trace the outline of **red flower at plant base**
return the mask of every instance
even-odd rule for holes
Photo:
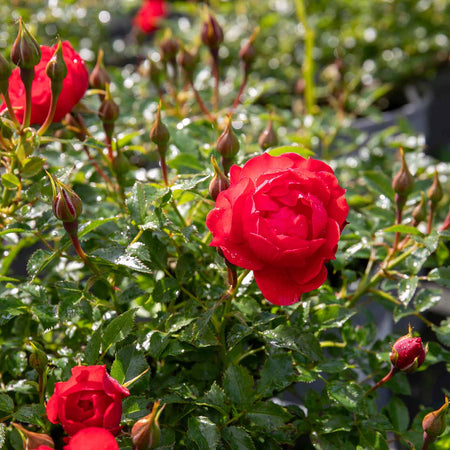
[[[63,41],[62,46],[63,55],[67,68],[68,72],[66,77],[63,81],[63,88],[58,98],[56,111],[52,122],[60,122],[64,117],[82,98],[88,87],[89,80],[89,75],[84,62],[68,41]],[[45,121],[51,102],[50,80],[46,74],[46,68],[47,64],[54,54],[57,45],[51,47],[41,45],[42,59],[35,68],[35,76],[32,86],[32,97],[31,124],[41,124]],[[15,68],[9,78],[9,95],[18,120],[22,122],[23,116],[25,109],[25,90],[20,77],[20,69]],[[6,106],[3,102],[0,107],[0,111],[5,110]]]
[[[119,450],[119,447],[114,437],[110,432],[103,428],[93,427],[89,427],[81,430],[71,437],[68,445],[64,447],[64,450]]]
[[[400,338],[393,344],[390,356],[391,363],[396,369],[405,373],[410,373],[414,371],[423,364],[426,356],[426,350],[423,345],[422,341],[420,337],[412,337],[411,328],[408,334]]]
[[[297,154],[289,153],[274,157],[266,153],[249,160],[242,168],[234,164],[230,170],[230,187],[218,195],[214,209],[207,215],[206,224],[214,237],[210,245],[221,248],[228,262],[253,271],[256,283],[267,300],[278,305],[288,305],[300,301],[301,294],[317,288],[326,281],[327,273],[324,263],[334,258],[338,243],[349,209],[344,196],[345,190],[340,187],[332,169],[326,163],[313,159],[306,159]]]
[[[144,0],[142,5],[133,19],[133,24],[139,28],[143,32],[148,34],[158,29],[160,18],[167,17],[167,6],[165,0]]]
[[[129,396],[129,390],[121,385],[106,372],[105,366],[77,366],[72,369],[72,376],[67,382],[56,382],[54,393],[47,404],[47,418],[54,424],[61,423],[65,431],[71,436],[80,430],[89,427],[97,427],[104,428],[114,435],[119,434],[122,409],[122,399]]]

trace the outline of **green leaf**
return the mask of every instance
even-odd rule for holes
[[[150,212],[151,202],[158,197],[158,189],[148,184],[137,182],[133,187],[128,196],[126,200],[126,205],[129,211],[131,217],[137,224],[141,224],[145,223],[145,219]]]
[[[134,317],[136,313],[137,309],[133,308],[115,318],[107,325],[103,333],[102,343],[103,345],[103,352],[112,345],[125,338],[131,332],[134,325]]]
[[[441,322],[439,327],[434,327],[433,329],[438,339],[442,344],[446,346],[450,346],[450,318],[447,319],[442,321]]]
[[[136,350],[135,346],[126,346],[119,350],[113,363],[110,374],[114,378],[121,384],[131,380],[138,376],[148,368],[148,365],[142,353]]]
[[[397,232],[407,234],[419,236],[423,236],[423,232],[422,234],[416,227],[404,225],[394,225],[382,230],[386,233],[393,233]]]
[[[387,408],[388,414],[392,424],[393,424],[395,430],[399,432],[403,432],[407,430],[409,423],[409,416],[408,409],[404,403],[397,397],[393,397],[390,401],[386,408]]]
[[[13,401],[8,395],[4,394],[0,394],[0,411],[2,411],[9,414],[10,413],[14,410],[14,403]]]
[[[27,266],[27,271],[29,275],[33,278],[44,269],[53,258],[55,254],[49,252],[41,249],[37,249],[33,254],[28,261]]]
[[[268,401],[258,403],[252,406],[248,413],[246,415],[253,423],[257,427],[267,432],[281,428],[292,416],[281,406],[272,402]]]
[[[280,352],[269,356],[266,361],[261,371],[261,377],[257,384],[257,390],[264,398],[272,395],[274,391],[281,391],[292,383],[295,378],[295,372],[292,359],[289,353],[285,352]]]
[[[327,385],[327,391],[329,396],[347,409],[351,411],[358,409],[360,401],[364,393],[361,388],[357,383],[349,381],[343,382],[345,381],[336,380],[331,382]]]
[[[224,391],[217,385],[215,381],[214,381],[209,390],[196,404],[213,407],[225,416],[227,415],[229,410],[228,399]]]
[[[36,156],[31,156],[23,161],[23,166],[21,171],[21,175],[26,178],[30,178],[36,175],[41,171],[45,161],[43,158]]]
[[[98,328],[91,336],[85,348],[84,353],[84,362],[88,365],[94,365],[98,361],[101,345],[102,339],[102,335],[101,328]]]
[[[203,167],[195,156],[185,153],[180,153],[174,158],[167,162],[170,167],[180,172],[186,171],[184,170],[188,169],[192,169],[196,171],[202,171]]]
[[[410,277],[402,279],[399,284],[398,291],[398,297],[402,304],[406,307],[414,295],[418,285],[418,281],[419,281],[417,276],[410,276]]]
[[[219,437],[217,426],[209,418],[202,416],[198,417],[190,417],[188,421],[188,437],[194,442],[195,442],[200,450],[208,450],[217,448]]]
[[[98,219],[84,223],[83,224],[80,228],[78,234],[79,239],[95,229],[104,224],[111,221],[116,220],[116,217],[112,217],[110,218],[104,218]]]
[[[442,291],[439,289],[430,289],[426,288],[428,289],[423,289],[419,291],[419,292],[415,297],[414,302],[414,306],[416,311],[421,312],[429,309],[440,302],[442,298]]]
[[[242,428],[234,426],[230,426],[222,429],[221,436],[223,440],[228,446],[232,450],[254,450],[255,448],[254,444],[249,434]]]
[[[231,400],[234,403],[239,407],[243,409],[247,408],[252,403],[254,390],[253,380],[247,369],[241,366],[230,365],[224,375],[224,389]]]
[[[392,201],[394,200],[394,192],[391,183],[391,179],[384,173],[380,171],[365,171],[363,176],[368,186],[375,192],[384,195]]]
[[[432,269],[429,273],[428,276],[428,280],[433,281],[434,281],[440,285],[443,286],[450,288],[450,266],[443,266],[445,267],[440,267]]]
[[[46,410],[44,406],[40,404],[34,404],[32,405],[26,405],[21,407],[17,412],[13,414],[14,421],[17,421],[43,426],[42,418],[46,416]]]
[[[21,184],[19,179],[18,178],[18,177],[11,173],[6,173],[1,176],[2,180],[2,183],[6,189],[14,190],[19,188]]]
[[[295,153],[300,155],[306,158],[309,156],[313,156],[315,153],[311,150],[307,148],[299,146],[279,146],[281,147],[272,148],[266,152],[272,156],[279,156],[286,153]]]

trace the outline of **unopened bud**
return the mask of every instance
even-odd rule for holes
[[[45,434],[37,433],[29,431],[19,424],[13,422],[12,424],[21,434],[25,436],[26,439],[25,448],[32,450],[32,449],[47,448],[54,449],[54,443],[51,437]]]
[[[244,46],[240,49],[239,54],[240,59],[243,61],[245,70],[249,71],[253,63],[256,56],[256,50],[253,43],[259,31],[259,26],[253,32],[248,41]]]
[[[81,214],[82,210],[82,202],[79,196],[70,188],[58,180],[53,178],[49,173],[48,175],[51,182],[53,194],[52,203],[52,210],[55,217],[63,222],[71,223],[76,221]]]
[[[221,171],[214,156],[211,156],[211,161],[214,170],[214,174],[210,182],[209,187],[209,193],[212,199],[215,201],[220,193],[228,188],[230,184],[228,177]]]
[[[424,437],[428,442],[432,442],[439,436],[443,434],[446,428],[446,416],[449,404],[448,396],[445,396],[445,401],[443,406],[439,409],[431,412],[427,414],[424,418],[422,422],[422,427],[424,431]]]
[[[398,339],[391,348],[390,358],[392,365],[398,370],[405,373],[410,373],[414,371],[423,364],[425,359],[427,350],[424,346],[420,337],[413,337],[411,328],[410,326],[408,334]]]
[[[159,401],[155,402],[151,413],[137,421],[133,426],[131,432],[131,437],[135,450],[149,450],[157,447],[160,437],[159,417],[164,408],[164,406],[158,410],[160,403]]]
[[[197,61],[196,57],[185,49],[182,49],[179,56],[178,61],[179,64],[183,70],[186,75],[187,80],[192,80],[193,78],[194,72],[197,62]]]
[[[168,129],[165,124],[161,120],[161,101],[158,106],[156,120],[153,125],[150,132],[150,138],[159,148],[166,147],[168,142],[170,138],[170,134]]]
[[[105,90],[107,84],[111,84],[111,79],[103,64],[103,57],[104,53],[102,49],[99,49],[97,57],[97,62],[89,77],[89,82],[92,88],[97,89]]]
[[[3,56],[0,52],[0,93],[4,94],[8,92],[9,78],[12,72],[11,68],[8,62]]]
[[[33,350],[29,358],[29,362],[31,367],[36,370],[37,373],[41,375],[43,374],[47,366],[48,360],[47,356],[44,351],[43,351],[39,348],[33,343],[31,342],[31,346]]]
[[[84,141],[88,135],[88,131],[86,125],[82,116],[78,113],[67,113],[62,122],[67,128],[69,130],[74,132],[76,137],[81,141]]]
[[[269,147],[273,147],[277,145],[278,141],[277,136],[274,130],[273,126],[272,119],[270,119],[267,125],[260,135],[258,139],[258,143],[260,147],[263,151],[267,150]]]
[[[50,78],[51,82],[51,88],[53,95],[58,95],[62,89],[63,81],[67,75],[67,67],[63,57],[61,40],[59,41],[56,49],[54,54],[47,64],[46,69],[46,75]]]
[[[239,141],[237,137],[232,128],[232,123],[230,115],[225,129],[219,137],[217,141],[216,148],[219,154],[224,158],[229,159],[233,159],[239,151],[240,146]]]
[[[402,160],[401,164],[401,168],[399,172],[394,176],[392,183],[392,187],[395,193],[400,195],[406,197],[412,192],[414,185],[414,179],[408,168],[404,155],[403,149],[400,149],[401,160]]]
[[[161,50],[161,56],[163,60],[168,61],[173,61],[176,57],[177,52],[178,54],[179,49],[179,45],[178,40],[171,35],[170,31],[168,31],[163,39],[160,44]]]
[[[418,225],[418,224],[426,219],[427,213],[426,203],[425,196],[423,192],[421,192],[421,199],[419,203],[417,205],[412,212],[412,216],[414,220],[414,226]]]
[[[27,29],[23,22],[22,17],[19,20],[19,30],[18,35],[11,49],[11,61],[17,66],[22,69],[32,69],[38,64],[41,59],[41,50],[36,40]]]
[[[119,115],[119,107],[114,101],[110,92],[110,85],[106,83],[106,94],[101,104],[99,109],[98,114],[100,118],[104,124],[112,124],[118,119]]]
[[[437,171],[435,171],[434,176],[433,182],[427,193],[428,198],[434,207],[440,200],[441,200],[443,196],[443,192],[442,187],[440,183],[439,178]]]
[[[203,22],[201,30],[201,38],[203,43],[211,49],[217,49],[223,41],[224,36],[223,31],[221,27],[214,16],[209,12],[207,19]]]
[[[440,229],[440,231],[444,231],[450,228],[450,211],[449,211]]]

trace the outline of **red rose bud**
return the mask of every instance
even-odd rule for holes
[[[429,189],[427,193],[428,198],[434,207],[440,200],[441,200],[443,196],[443,192],[442,187],[440,183],[439,178],[437,171],[435,171],[432,185]]]
[[[390,358],[392,365],[398,370],[405,373],[410,373],[414,371],[423,364],[426,356],[426,350],[423,345],[422,341],[420,337],[412,337],[412,331],[410,327],[408,334],[398,339],[392,347]]]
[[[168,61],[172,61],[175,59],[180,47],[177,39],[172,36],[170,30],[166,31],[164,39],[160,42],[161,51],[161,55],[163,60]]]
[[[223,31],[221,27],[214,16],[209,12],[207,19],[203,23],[201,29],[201,38],[203,43],[211,49],[217,49],[223,41],[224,37]]]
[[[416,226],[421,222],[425,220],[427,215],[427,211],[426,204],[425,196],[423,192],[421,192],[421,199],[419,203],[417,205],[412,212],[413,221],[413,225]]]
[[[112,124],[118,119],[119,115],[119,107],[114,101],[110,92],[110,85],[106,83],[106,94],[101,105],[99,109],[98,114],[100,118],[104,124]]]
[[[259,26],[253,32],[248,41],[244,46],[240,49],[239,54],[240,59],[243,61],[245,70],[249,71],[253,63],[256,56],[256,50],[253,44],[256,37],[259,32]]]
[[[135,450],[149,450],[157,447],[160,437],[159,417],[165,406],[158,410],[160,403],[160,401],[155,402],[151,413],[137,421],[134,425],[131,431],[131,437]]]
[[[52,206],[53,213],[55,217],[63,222],[75,222],[81,214],[82,210],[82,202],[79,196],[70,188],[58,180],[53,178],[50,174],[47,173],[50,179],[53,193]]]
[[[97,89],[105,90],[106,85],[111,83],[111,79],[103,64],[103,57],[104,53],[102,49],[99,49],[97,57],[97,62],[89,77],[89,83],[92,88]]]
[[[414,185],[414,179],[407,166],[403,151],[404,150],[400,149],[401,159],[402,159],[401,168],[399,172],[394,176],[392,183],[392,187],[395,193],[400,195],[406,197],[412,192]]]
[[[27,449],[33,450],[34,449],[48,449],[46,448],[54,449],[54,443],[51,437],[45,434],[37,433],[29,431],[19,424],[13,422],[12,425],[18,430],[20,434],[24,435],[26,440],[25,447]]]
[[[41,59],[41,50],[36,40],[27,29],[24,24],[21,17],[19,20],[19,30],[18,35],[11,49],[11,61],[17,66],[22,69],[31,69],[38,64]]]
[[[183,70],[188,80],[192,81],[194,74],[195,69],[197,62],[197,57],[192,54],[185,49],[183,48],[180,53],[178,60],[178,62],[180,66]]]
[[[431,412],[427,414],[424,418],[422,422],[422,427],[424,431],[424,440],[429,442],[433,441],[445,431],[446,427],[446,416],[449,404],[448,396],[445,396],[445,401],[443,406],[439,409]]]
[[[45,353],[33,343],[31,342],[30,344],[33,350],[33,351],[29,358],[29,362],[30,366],[34,369],[41,375],[45,370],[47,366],[48,360],[48,359]]]
[[[161,147],[165,148],[170,138],[170,134],[168,129],[165,124],[161,120],[161,101],[158,106],[156,120],[153,125],[150,132],[150,138],[160,149]]]
[[[68,112],[62,122],[66,127],[70,131],[74,132],[78,140],[83,141],[85,140],[89,133],[86,127],[83,117],[78,113],[73,114]]]
[[[265,129],[263,130],[258,139],[258,144],[263,151],[267,150],[269,147],[273,147],[277,145],[278,141],[277,136],[273,128],[273,126],[272,119],[270,119]]]
[[[68,71],[63,57],[61,40],[59,41],[56,48],[53,56],[48,63],[46,67],[46,75],[50,78],[51,82],[51,89],[54,96],[60,95],[59,94],[62,89],[63,81],[67,75]]]
[[[231,117],[228,117],[228,122],[225,129],[219,137],[217,141],[216,148],[218,152],[223,158],[230,159],[234,158],[238,152],[240,147],[239,141],[232,128]]]
[[[219,193],[227,189],[230,185],[228,177],[221,171],[214,156],[211,156],[211,162],[213,166],[214,170],[214,174],[210,182],[209,187],[209,193],[214,202],[219,194]]]

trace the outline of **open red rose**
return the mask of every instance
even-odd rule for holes
[[[88,82],[89,75],[84,62],[68,41],[63,41],[62,46],[63,56],[68,70],[67,75],[63,82],[63,88],[58,98],[56,111],[52,122],[59,122],[82,98],[88,87]],[[50,81],[45,72],[47,64],[54,54],[57,45],[51,47],[41,45],[42,59],[35,68],[35,76],[32,86],[32,97],[31,124],[43,124],[47,116],[51,101]],[[15,68],[9,78],[9,96],[19,122],[22,122],[25,109],[25,92],[23,84],[20,77],[20,69]],[[6,109],[4,102],[0,107],[0,111]]]
[[[348,206],[344,196],[345,190],[341,188],[331,168],[323,162],[313,159],[305,159],[297,154],[289,153],[274,157],[266,153],[249,160],[242,168],[234,164],[230,171],[230,187],[218,195],[214,209],[207,215],[206,224],[213,236],[211,245],[220,248],[229,262],[241,267],[253,270],[256,283],[267,300],[278,305],[289,305],[300,300],[301,294],[317,288],[326,281],[327,273],[324,263],[334,258],[338,243],[348,212]]]
[[[104,428],[116,436],[120,430],[120,423],[122,411],[122,399],[129,395],[129,390],[120,385],[117,381],[107,374],[105,366],[77,366],[72,369],[72,376],[67,382],[56,382],[54,393],[47,404],[47,416],[51,423],[61,423],[65,431],[71,436],[86,427],[97,427]]]
[[[133,24],[139,28],[143,32],[148,34],[158,29],[160,18],[167,16],[167,6],[165,0],[144,0],[143,4],[136,14],[133,20]]]
[[[114,437],[110,432],[103,428],[93,427],[89,427],[81,430],[71,437],[68,445],[64,447],[64,450],[119,450],[119,447]]]

